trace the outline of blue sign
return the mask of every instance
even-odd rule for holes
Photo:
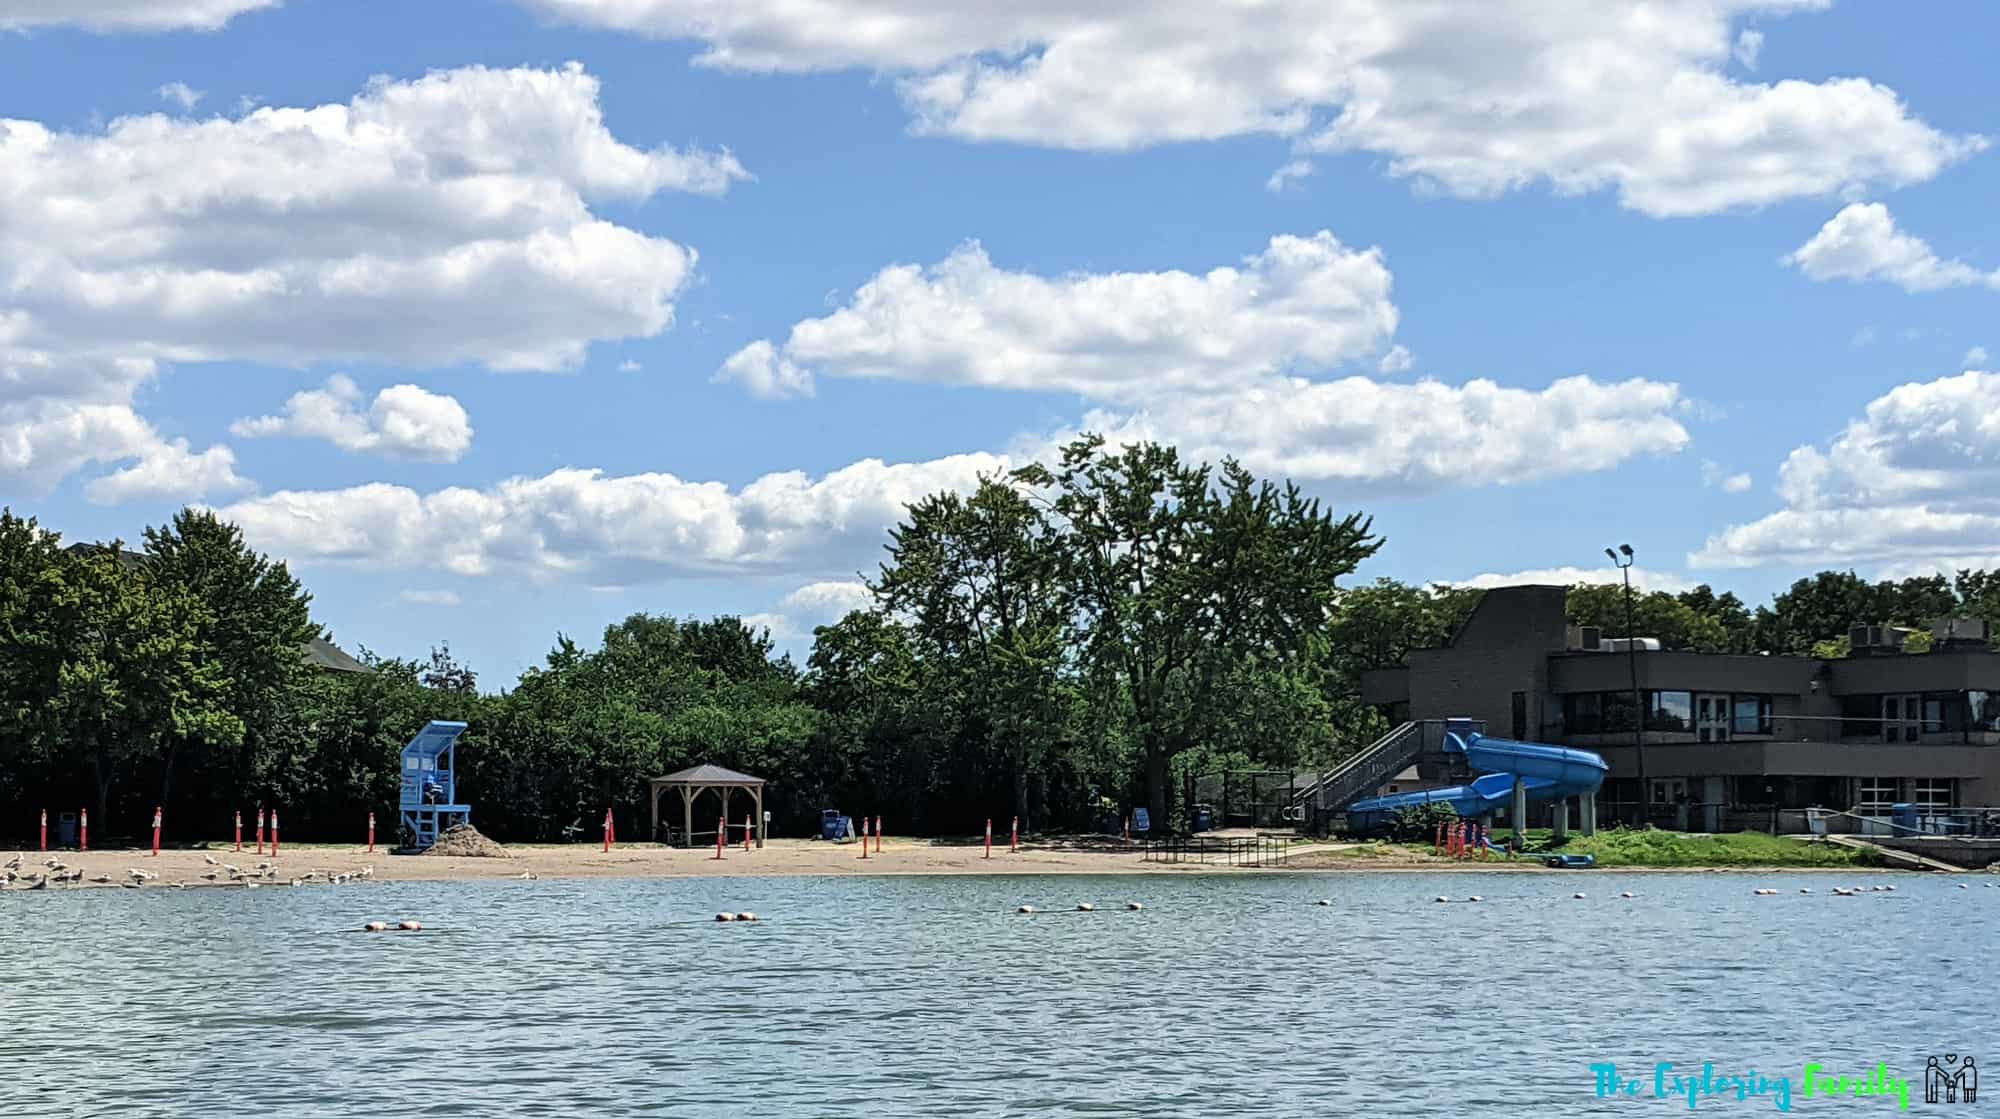
[[[1136,832],[1149,832],[1150,828],[1149,817],[1149,809],[1142,807],[1134,808],[1132,828]]]

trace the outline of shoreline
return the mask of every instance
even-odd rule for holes
[[[277,857],[221,847],[163,850],[157,858],[145,849],[22,851],[18,879],[0,893],[27,891],[26,876],[45,871],[44,860],[54,858],[69,870],[82,869],[83,881],[45,886],[50,890],[126,888],[134,868],[156,876],[138,889],[285,887],[299,877],[314,885],[345,874],[353,882],[447,882],[522,879],[570,880],[628,878],[1036,875],[1307,875],[1409,873],[1528,873],[1574,877],[1605,873],[1682,873],[1860,875],[1943,873],[1865,866],[1609,866],[1554,870],[1531,860],[1469,860],[1342,855],[1338,844],[1303,845],[1275,866],[1233,866],[1223,862],[1142,863],[1137,851],[1024,847],[1017,853],[996,847],[990,860],[979,846],[938,846],[922,840],[885,840],[883,852],[862,859],[858,845],[795,840],[771,840],[764,849],[747,852],[737,847],[717,861],[713,848],[687,850],[640,843],[620,846],[607,853],[592,845],[523,845],[508,847],[508,858],[397,854],[347,845],[285,846]],[[227,867],[233,865],[249,877],[232,881]]]

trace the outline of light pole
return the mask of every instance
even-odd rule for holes
[[[1645,766],[1643,729],[1645,714],[1638,680],[1637,639],[1634,627],[1633,606],[1630,571],[1634,561],[1634,552],[1629,544],[1620,544],[1616,550],[1605,548],[1606,554],[1620,571],[1623,578],[1627,636],[1628,662],[1633,703],[1633,727],[1638,789],[1638,822],[1644,824],[1646,817],[1648,792]]]

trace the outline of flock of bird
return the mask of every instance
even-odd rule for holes
[[[119,884],[127,888],[140,888],[159,881],[160,873],[137,868],[127,869],[126,880],[119,882],[111,875],[101,873],[86,879],[84,868],[69,866],[55,855],[42,860],[40,869],[22,870],[26,856],[18,853],[0,867],[0,889],[44,889],[52,885],[73,887],[88,881],[97,885]],[[248,870],[203,853],[203,860],[211,869],[202,871],[192,880],[160,883],[167,888],[239,885],[253,889],[266,884],[280,884],[280,871],[274,862],[265,861]],[[372,879],[375,869],[370,865],[353,872],[332,872],[315,869],[281,880],[291,886],[300,886],[323,882],[332,886]]]

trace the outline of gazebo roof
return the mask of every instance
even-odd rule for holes
[[[762,786],[766,783],[764,779],[751,776],[716,765],[702,764],[662,777],[652,778],[651,783],[657,786],[666,785],[733,786],[744,787]]]

